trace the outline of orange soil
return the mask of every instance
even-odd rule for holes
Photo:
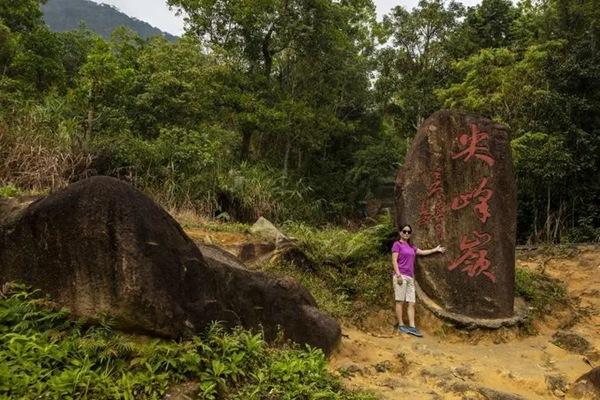
[[[370,322],[368,331],[349,326],[344,326],[344,336],[340,348],[330,361],[331,370],[340,375],[349,388],[371,391],[383,400],[409,396],[415,399],[486,399],[476,388],[482,387],[519,395],[528,399],[570,398],[569,386],[580,376],[600,364],[600,258],[600,248],[592,246],[581,246],[572,257],[547,257],[540,255],[524,254],[518,255],[518,265],[532,269],[545,268],[545,272],[565,283],[572,306],[554,310],[543,320],[534,323],[539,333],[533,336],[520,336],[515,328],[491,332],[456,332],[430,317],[423,308],[416,311],[422,315],[420,325],[425,336],[421,338],[392,332],[390,323],[394,318],[390,310],[385,316],[381,313]],[[594,348],[593,357],[587,357],[564,350],[552,343],[552,335],[563,326],[587,339]],[[552,387],[551,382],[562,381],[566,384]],[[377,324],[385,320],[385,328]]]

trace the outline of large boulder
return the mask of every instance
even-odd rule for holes
[[[0,283],[19,280],[48,293],[53,300],[69,308],[74,315],[94,319],[101,315],[109,315],[120,329],[174,338],[201,332],[211,321],[221,321],[227,326],[241,325],[247,328],[263,329],[267,339],[275,338],[279,326],[288,338],[322,348],[327,354],[333,349],[341,334],[339,323],[317,309],[315,301],[308,291],[292,280],[271,278],[263,274],[246,270],[241,263],[234,262],[218,250],[210,250],[210,259],[206,260],[199,249],[185,234],[177,222],[145,195],[127,184],[112,178],[94,177],[71,185],[66,189],[34,202],[19,212],[13,212],[0,227]]]
[[[484,319],[510,318],[513,314],[516,225],[516,188],[511,155],[509,134],[504,127],[484,118],[463,113],[444,110],[431,115],[420,127],[396,180],[396,224],[411,224],[413,228],[413,241],[419,248],[426,249],[441,243],[448,251],[444,254],[418,258],[417,281],[424,293],[443,309],[450,313]]]

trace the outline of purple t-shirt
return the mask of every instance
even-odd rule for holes
[[[403,275],[414,277],[414,267],[416,255],[416,247],[406,242],[395,241],[392,247],[392,253],[398,253],[397,261],[399,272]]]

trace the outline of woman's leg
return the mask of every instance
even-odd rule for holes
[[[395,303],[395,307],[396,315],[398,322],[398,327],[402,326],[403,324],[403,302],[399,301],[396,301]]]
[[[414,327],[415,327],[415,303],[413,302],[407,302],[407,310],[409,321],[409,326]]]

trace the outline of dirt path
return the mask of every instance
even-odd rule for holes
[[[572,398],[570,386],[577,378],[591,369],[590,363],[595,366],[600,365],[600,262],[600,247],[585,246],[558,256],[526,253],[518,256],[518,265],[532,269],[544,269],[551,276],[564,281],[573,306],[551,311],[544,321],[536,324],[538,335],[521,337],[514,329],[491,333],[476,333],[458,335],[454,332],[445,334],[441,324],[430,321],[420,321],[425,337],[419,338],[404,334],[393,334],[390,327],[372,329],[368,332],[348,326],[344,327],[344,337],[339,350],[331,359],[331,369],[341,376],[348,387],[370,390],[383,399],[411,398],[416,399],[510,399],[509,393],[528,399]],[[584,355],[565,350],[552,343],[555,332],[562,327],[591,342],[592,349]]]

